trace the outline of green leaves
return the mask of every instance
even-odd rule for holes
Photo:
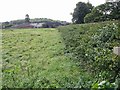
[[[92,87],[93,90],[96,89],[116,89],[117,85],[114,81],[114,83],[110,83],[109,81],[101,81],[101,82],[93,84]]]
[[[76,25],[64,27],[59,28],[60,33],[61,31],[61,35],[64,39],[63,42],[65,43],[67,51],[70,51],[68,52],[73,54],[72,55],[74,58],[74,60],[77,60],[81,67],[85,70],[93,75],[93,77],[97,76],[96,77],[95,79],[99,81],[99,82],[102,80],[107,80],[113,82],[114,82],[116,78],[120,76],[119,71],[120,62],[118,56],[114,55],[112,50],[114,46],[120,45],[120,42],[118,41],[120,33],[118,33],[119,28],[117,27],[119,26],[117,22],[103,22],[105,23],[88,24],[80,25]],[[98,85],[95,85],[95,87],[98,87]]]
[[[105,21],[112,20],[119,20],[120,18],[120,1],[118,2],[108,2],[104,4],[102,4],[98,6],[93,9],[92,9],[91,13],[87,14],[84,19],[84,20],[86,23],[95,22]]]
[[[93,7],[90,3],[86,3],[88,4],[81,2],[79,2],[76,4],[76,8],[74,9],[72,21],[74,23],[81,24],[79,23],[84,23],[84,18],[86,15],[86,14],[90,13]]]

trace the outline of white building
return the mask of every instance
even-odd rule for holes
[[[30,25],[34,26],[34,28],[39,28],[44,27],[42,26],[46,23],[31,23]]]

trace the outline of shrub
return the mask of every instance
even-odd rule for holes
[[[119,24],[118,22],[106,22],[102,23],[91,24],[75,25],[71,25],[66,27],[62,27],[58,28],[61,33],[61,35],[63,38],[64,44],[65,42],[67,52],[64,53],[72,53],[72,58],[73,56],[75,60],[77,60],[81,68],[82,68],[93,75],[93,77],[95,77],[97,81],[106,80],[107,80],[110,82],[114,82],[117,77],[120,77],[120,57],[116,55],[114,55],[112,50],[114,46],[116,46],[120,45],[120,39],[119,26],[118,28]]]

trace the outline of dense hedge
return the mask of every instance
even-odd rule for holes
[[[99,82],[103,80],[107,80],[110,82],[115,82],[116,79],[120,78],[120,57],[114,54],[113,53],[113,47],[115,46],[119,46],[120,44],[120,25],[119,21],[114,21],[112,22],[93,23],[89,24],[71,25],[58,28],[59,32],[60,32],[64,42],[66,46],[65,54],[73,55],[71,56],[74,57],[75,60],[77,60],[81,68],[82,68],[91,74],[95,77],[97,82]]]

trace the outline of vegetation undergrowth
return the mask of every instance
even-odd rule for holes
[[[120,80],[119,82],[120,74],[120,57],[114,54],[113,53],[113,47],[118,46],[120,45],[120,25],[119,21],[110,21],[106,22],[98,23],[82,24],[74,25],[70,25],[63,27],[59,27],[58,29],[61,34],[62,39],[63,37],[63,42],[65,43],[66,47],[66,52],[67,54],[71,54],[74,58],[74,60],[78,61],[80,68],[93,75],[94,79],[90,81],[93,82],[90,86],[90,87],[95,88],[108,88],[119,87],[120,85]],[[88,83],[87,80],[86,83]],[[115,83],[116,81],[117,83],[117,84]],[[101,83],[102,81],[102,85]],[[112,84],[113,83],[115,84]]]

